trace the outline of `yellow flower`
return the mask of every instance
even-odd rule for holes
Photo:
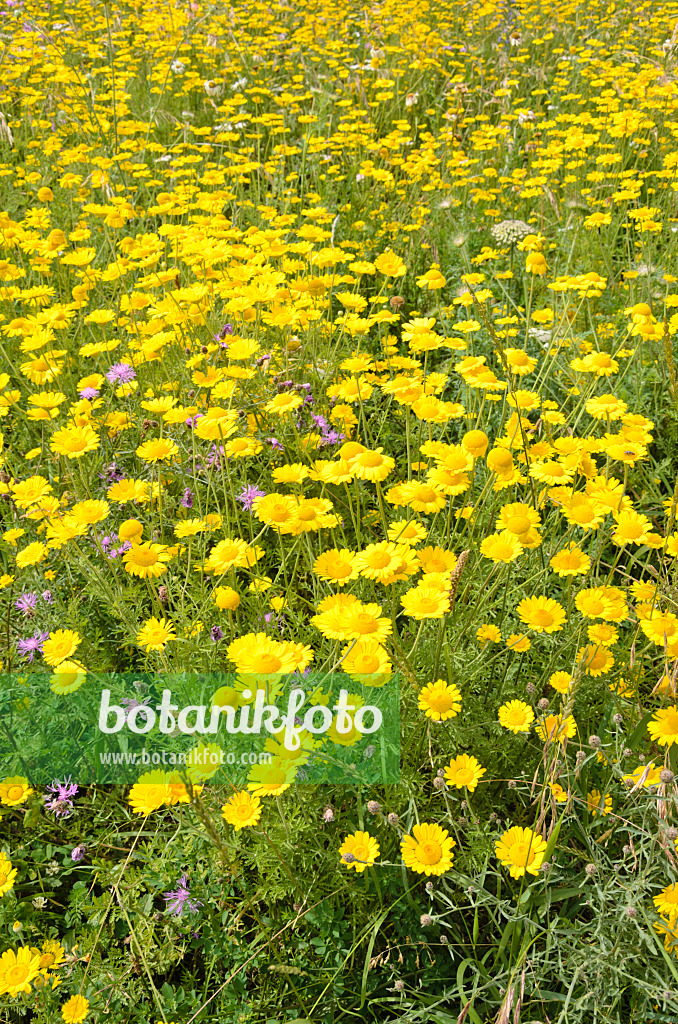
[[[172,556],[165,545],[147,543],[134,544],[129,550],[124,553],[123,560],[126,570],[129,574],[137,576],[143,579],[157,577],[166,571],[167,566],[163,564],[170,560]]]
[[[150,772],[142,774],[137,782],[132,787],[128,796],[128,802],[134,812],[146,816],[166,804],[170,804],[171,794],[168,776],[160,770],[155,770]]]
[[[44,560],[48,550],[47,545],[37,541],[30,544],[16,555],[16,562],[17,568],[23,568],[40,563]]]
[[[172,458],[177,455],[179,450],[177,445],[169,439],[162,439],[150,440],[139,446],[136,450],[136,454],[145,462],[154,464],[160,461],[165,461]]]
[[[561,715],[548,715],[539,721],[536,727],[536,731],[542,741],[547,742],[555,742],[559,741],[564,743],[566,738],[571,738],[576,732],[577,727],[575,719],[570,714],[564,722]]]
[[[27,946],[22,946],[16,954],[12,948],[4,952],[0,958],[0,993],[7,994],[14,999],[21,993],[30,993],[31,989],[30,984],[39,974],[39,956]]]
[[[563,671],[559,671],[552,673],[549,679],[550,684],[558,693],[566,693],[571,685],[572,681],[572,677],[570,673]]]
[[[439,876],[447,871],[451,867],[454,855],[452,851],[456,844],[455,840],[449,836],[448,831],[443,829],[437,824],[423,823],[412,827],[412,834],[404,837],[401,844],[401,855],[406,866],[420,874]]]
[[[522,600],[517,607],[518,614],[522,622],[537,632],[549,634],[561,630],[566,617],[565,609],[555,600],[545,597],[530,597]]]
[[[446,683],[442,678],[425,686],[419,693],[418,702],[419,708],[425,712],[425,716],[435,721],[445,721],[457,715],[461,709],[462,695],[456,685]]]
[[[480,626],[476,633],[476,637],[481,648],[485,647],[488,642],[498,643],[502,640],[500,628],[492,624],[487,623]]]
[[[43,645],[43,657],[46,663],[51,666],[57,666],[62,662],[72,657],[81,642],[81,639],[78,633],[72,630],[59,630],[49,634],[48,638]]]
[[[80,458],[89,452],[96,450],[99,446],[99,435],[89,425],[64,428],[55,432],[52,436],[50,448],[53,452],[63,455],[70,459]]]
[[[163,617],[159,620],[154,617],[150,617],[145,623],[137,635],[136,640],[139,646],[144,647],[148,651],[160,651],[164,650],[170,640],[176,639],[176,635],[173,623]]]
[[[671,746],[678,741],[678,707],[675,705],[658,710],[655,714],[653,718],[648,724],[647,728],[651,738],[661,746]]]
[[[241,602],[239,594],[232,587],[217,587],[213,592],[213,596],[216,604],[219,609],[232,611],[237,609]]]
[[[517,735],[519,733],[528,733],[535,716],[531,707],[524,702],[517,700],[512,700],[502,705],[498,711],[498,718],[499,722],[503,727]]]
[[[25,777],[16,776],[3,779],[0,783],[0,803],[9,806],[16,806],[24,802],[34,791],[28,784],[28,780]]]
[[[610,795],[606,794],[603,800],[600,790],[594,789],[587,793],[586,802],[589,812],[595,817],[602,814],[604,816],[610,814],[612,809],[612,799]]]
[[[89,1001],[80,994],[76,994],[69,999],[62,1007],[62,1016],[65,1024],[79,1024],[84,1020],[88,1013],[89,1007]]]
[[[339,850],[339,854],[347,870],[353,869],[361,874],[367,867],[371,867],[379,856],[380,850],[377,840],[367,832],[358,831],[346,837]]]
[[[653,902],[657,911],[657,913],[668,919],[671,928],[675,928],[678,918],[678,883],[673,883],[664,888],[659,894],[653,897]]]
[[[541,837],[529,828],[523,828],[515,826],[502,835],[495,843],[496,856],[502,865],[509,868],[509,872],[512,878],[518,879],[524,876],[526,872],[536,876],[543,862],[547,844]]]
[[[377,271],[386,276],[393,277],[400,277],[406,275],[406,267],[402,259],[390,250],[379,255],[374,261],[374,265]]]
[[[0,853],[0,897],[2,897],[13,888],[15,878],[17,873],[17,869],[13,867],[11,861],[6,857],[4,853]]]
[[[258,823],[262,809],[259,797],[250,795],[246,790],[234,794],[222,807],[222,816],[226,822],[233,825],[236,831],[244,827],[251,827]]]
[[[480,549],[481,554],[496,563],[509,563],[517,559],[523,551],[523,546],[515,536],[506,529],[499,533],[490,535],[481,542]]]
[[[409,589],[401,598],[404,614],[420,621],[426,619],[441,619],[450,609],[450,602],[447,592],[431,587],[420,584],[419,586]]]
[[[588,555],[584,554],[574,542],[571,542],[568,547],[563,549],[550,559],[549,563],[558,575],[562,577],[574,576],[587,573],[590,566],[590,559]]]
[[[349,581],[358,577],[359,573],[356,563],[356,554],[348,549],[340,549],[333,548],[324,551],[316,559],[313,566],[314,573],[322,579],[333,583],[338,586],[343,586]]]
[[[54,692],[60,694],[66,694],[74,692],[80,688],[86,680],[86,669],[80,664],[70,659],[66,659],[54,667],[54,673],[50,680],[50,689]]]
[[[444,768],[444,777],[448,784],[457,788],[465,788],[472,793],[476,788],[482,776],[486,773],[486,769],[482,767],[475,757],[465,754],[461,754],[451,760],[449,765]]]

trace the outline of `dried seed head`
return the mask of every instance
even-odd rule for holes
[[[392,296],[389,303],[392,309],[395,311],[399,310],[404,304],[405,301],[403,297],[399,296]]]

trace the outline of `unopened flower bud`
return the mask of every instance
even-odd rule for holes
[[[586,758],[586,753],[580,750],[576,752],[575,761],[580,765]]]
[[[528,695],[533,695],[536,691],[535,685],[530,682],[528,682],[525,688]]]
[[[508,788],[512,790],[516,790],[517,784],[514,780],[509,780],[508,783]]]
[[[372,800],[367,803],[367,810],[372,814],[379,814],[381,811],[381,806],[376,800]]]
[[[628,906],[625,911],[625,916],[632,919],[637,917],[637,909],[632,906]]]
[[[596,873],[597,869],[596,864],[590,863],[585,866],[585,872],[588,876],[592,876]]]
[[[356,858],[354,854],[350,852],[345,852],[343,855],[343,861],[348,864],[355,862]]]
[[[393,826],[398,825],[399,821],[398,815],[392,812],[387,817],[387,822]]]
[[[401,979],[397,979],[394,983],[394,990],[398,992],[404,991],[405,987],[405,983]]]
[[[428,914],[422,914],[420,917],[420,923],[422,927],[429,927],[433,922],[433,918]]]
[[[161,604],[167,603],[168,599],[168,591],[166,586],[162,585],[158,589],[158,599]]]
[[[403,297],[399,296],[392,296],[390,300],[390,305],[393,310],[397,311],[403,306],[405,301]]]
[[[632,756],[633,752],[630,748],[625,748],[622,752],[622,757],[625,758]]]
[[[666,838],[670,841],[675,842],[678,837],[678,830],[674,827],[668,827],[665,832]]]
[[[445,782],[443,778],[436,776],[433,780],[433,787],[437,790],[443,790],[445,787]]]
[[[539,700],[537,707],[540,711],[544,711],[548,709],[550,705],[550,702],[548,698],[543,698]]]
[[[600,737],[594,734],[589,737],[589,745],[595,749],[599,749],[602,745],[602,741],[601,741]]]
[[[328,823],[334,821],[334,812],[333,807],[329,806],[325,808],[323,815],[323,820]]]
[[[659,779],[662,784],[668,784],[672,782],[675,777],[673,772],[669,768],[665,768],[660,771]]]
[[[624,724],[623,723],[624,719],[622,714],[617,713],[613,717],[613,722],[618,725]]]

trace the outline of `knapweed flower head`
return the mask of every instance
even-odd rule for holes
[[[188,876],[185,874],[178,879],[176,890],[171,891],[164,893],[164,898],[167,904],[166,908],[167,912],[180,918],[185,910],[193,914],[203,905],[201,901],[194,899],[190,894],[190,887],[188,881]]]

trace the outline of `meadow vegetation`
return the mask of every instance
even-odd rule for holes
[[[42,672],[46,694],[97,693],[99,673],[229,672],[228,701],[243,707],[248,682],[343,673],[348,688],[400,685],[401,782],[377,787],[304,783],[319,746],[310,737],[295,754],[271,740],[272,763],[254,766],[241,789],[153,768],[129,788],[56,777],[47,787],[16,767],[0,780],[0,1019],[9,1023],[348,1024],[354,1020],[414,1024],[622,1024],[678,1020],[678,370],[678,2],[617,0],[224,2],[2,0],[0,8],[0,640],[4,686]]]

